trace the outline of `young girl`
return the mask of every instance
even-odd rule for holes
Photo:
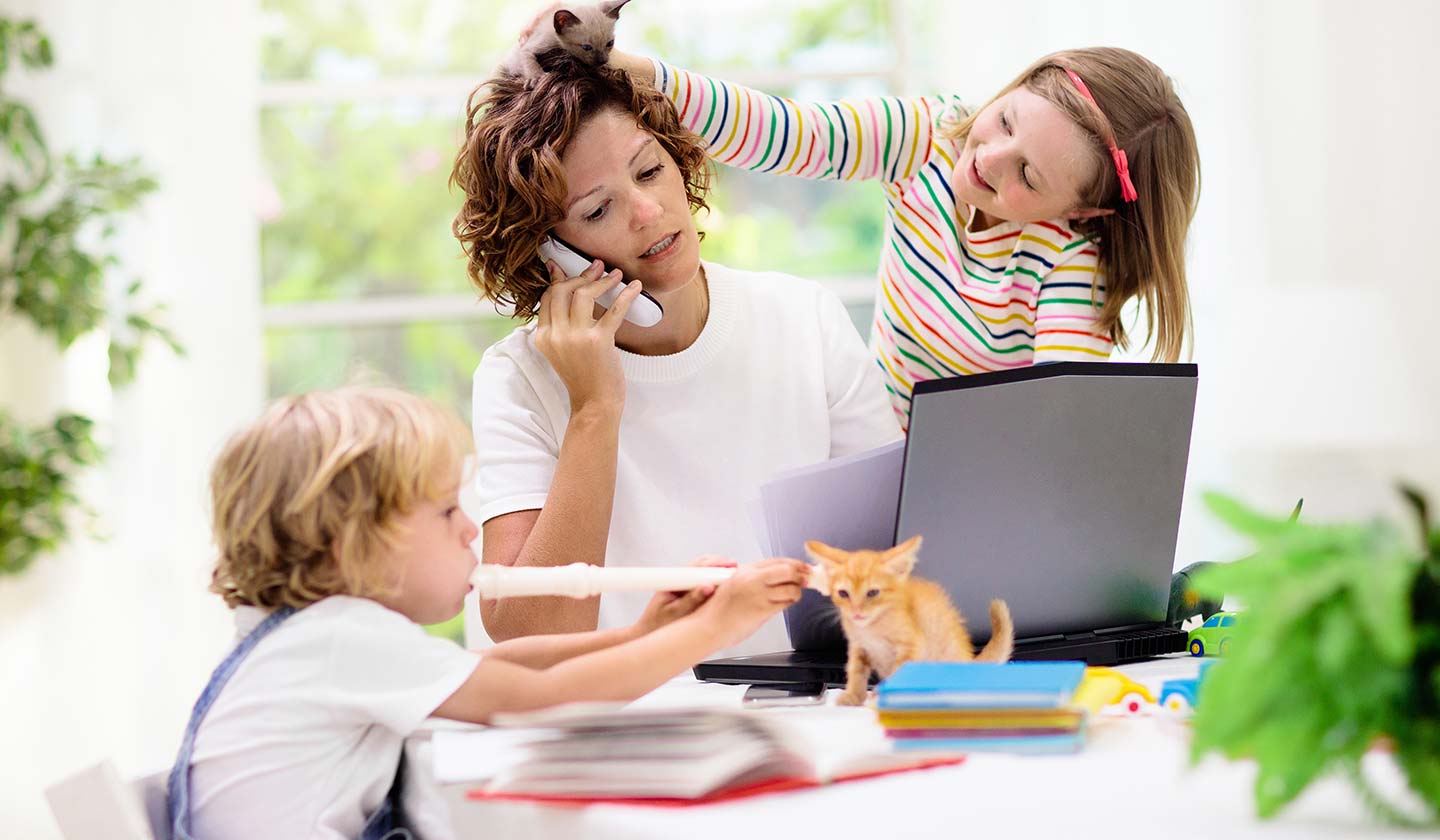
[[[478,531],[457,504],[457,490],[470,438],[459,420],[419,397],[384,389],[352,388],[283,399],[227,444],[213,471],[214,530],[220,553],[211,586],[236,612],[238,642],[198,700],[170,780],[169,810],[175,838],[379,838],[400,823],[399,777],[403,740],[429,716],[484,723],[496,712],[535,709],[570,700],[632,700],[714,651],[741,639],[799,596],[807,568],[796,560],[771,560],[748,565],[716,588],[654,598],[635,625],[608,631],[519,639],[478,654],[426,634],[419,625],[444,621],[461,611],[476,561],[470,546]]]
[[[612,52],[611,63],[654,83],[673,100],[686,125],[704,137],[712,157],[724,163],[761,172],[831,180],[881,179],[887,195],[886,242],[881,256],[872,341],[898,416],[906,424],[911,390],[917,381],[1059,360],[1101,360],[1129,340],[1120,318],[1122,306],[1137,297],[1145,304],[1147,329],[1157,360],[1178,360],[1190,322],[1183,247],[1200,188],[1198,152],[1190,119],[1164,72],[1138,54],[1123,49],[1097,48],[1057,52],[1034,63],[980,110],[969,114],[956,97],[886,98],[804,105],[691,73],[657,61]]]

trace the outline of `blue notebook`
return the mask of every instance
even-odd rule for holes
[[[891,742],[898,752],[929,752],[962,753],[985,752],[1027,755],[1052,755],[1078,752],[1084,745],[1083,731],[1057,735],[990,738],[934,739],[898,739]]]
[[[1003,663],[908,662],[877,687],[878,707],[883,708],[1054,708],[1067,704],[1084,675],[1086,663],[1063,661]]]

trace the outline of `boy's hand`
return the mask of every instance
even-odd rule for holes
[[[717,647],[729,647],[747,638],[772,616],[799,600],[811,567],[802,561],[785,558],[771,558],[739,567],[731,578],[721,583],[700,611],[713,621],[723,640]]]
[[[644,635],[692,613],[714,594],[716,587],[713,583],[685,592],[658,592],[651,600],[634,626],[636,637]],[[724,557],[708,555],[696,559],[691,565],[713,567],[736,567],[736,562]]]

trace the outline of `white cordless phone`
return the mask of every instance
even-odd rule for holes
[[[553,261],[570,277],[577,276],[591,266],[593,259],[556,237],[550,235],[539,246],[540,257]],[[633,301],[624,319],[641,327],[651,327],[659,323],[663,316],[663,309],[657,301],[642,289],[640,296]],[[627,280],[597,297],[596,303],[608,310],[629,281]]]

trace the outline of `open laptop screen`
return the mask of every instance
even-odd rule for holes
[[[979,644],[989,635],[987,602],[996,596],[1008,601],[1019,638],[1159,623],[1165,620],[1189,447],[1197,383],[1196,365],[1064,362],[920,383],[914,392],[894,542],[919,534],[925,536],[915,573],[941,583],[959,606]]]

